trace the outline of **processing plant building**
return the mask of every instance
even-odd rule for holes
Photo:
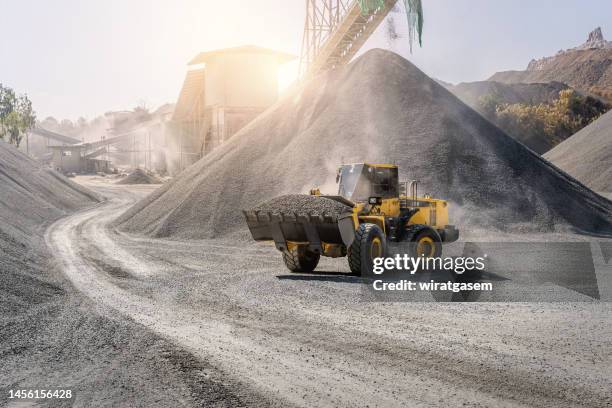
[[[252,120],[278,100],[278,67],[296,58],[292,55],[254,46],[243,46],[238,47],[200,53],[189,62],[189,67],[176,106],[172,119],[175,135],[179,140],[181,155],[185,161],[192,163],[207,154],[226,141]]]

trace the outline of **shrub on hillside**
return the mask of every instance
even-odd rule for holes
[[[495,95],[488,95],[480,100],[480,110],[482,114],[509,134],[540,153],[542,153],[558,144],[595,120],[610,109],[610,106],[598,99],[582,95],[571,89],[566,89],[559,92],[559,97],[551,103],[543,103],[535,105],[521,104],[508,104],[498,103]],[[545,145],[545,149],[540,147]]]

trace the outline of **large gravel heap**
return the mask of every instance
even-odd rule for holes
[[[44,228],[54,220],[65,214],[75,211],[98,200],[94,194],[52,170],[47,169],[12,146],[0,140],[0,269],[1,273],[0,286],[3,300],[0,311],[15,304],[25,305],[47,292],[56,292],[43,275],[48,255],[43,238]]]
[[[84,406],[114,406],[139,404],[143,406],[173,406],[178,396],[188,407],[192,400],[208,402],[225,390],[200,379],[201,372],[211,372],[210,368],[187,353],[130,321],[113,316],[106,317],[102,308],[94,307],[91,300],[83,299],[55,267],[53,256],[46,248],[43,236],[46,226],[58,217],[95,203],[98,199],[94,194],[57,173],[46,169],[13,147],[0,140],[0,382],[5,388],[35,389],[43,386],[72,389],[77,398],[68,403]],[[13,406],[7,392],[0,395],[0,406]],[[176,393],[166,393],[166,389],[174,389]],[[238,403],[230,399],[229,405]]]
[[[612,192],[612,111],[610,111],[545,154],[544,157],[594,190],[605,192]]]
[[[405,59],[389,51],[371,50],[348,66],[316,78],[271,108],[230,140],[122,215],[117,222],[124,230],[156,236],[171,236],[179,238],[202,238],[222,235],[246,227],[241,211],[278,195],[305,192],[316,184],[325,193],[336,193],[335,170],[341,162],[392,162],[400,165],[401,178],[421,180],[420,191],[451,200],[452,222],[463,227],[474,225],[489,228],[551,230],[569,225],[585,230],[612,233],[612,204],[553,166],[494,126]]]

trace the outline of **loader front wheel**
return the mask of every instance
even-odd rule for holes
[[[431,258],[440,257],[442,253],[442,240],[439,234],[433,228],[423,225],[413,225],[408,227],[408,229],[405,240],[409,242],[409,253],[411,257],[422,257]]]
[[[371,276],[372,274],[374,259],[378,257],[384,257],[386,253],[386,236],[377,224],[363,223],[359,227],[355,233],[355,239],[348,249],[347,254],[349,266],[352,273],[358,276]]]
[[[283,260],[286,266],[290,271],[295,273],[304,272],[312,272],[316,267],[320,259],[320,254],[312,252],[303,247],[296,246],[284,252],[283,253]]]

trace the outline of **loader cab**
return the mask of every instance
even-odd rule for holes
[[[337,181],[339,185],[338,194],[346,198],[355,202],[366,202],[372,198],[397,198],[399,195],[399,187],[398,168],[396,165],[382,164],[372,164],[360,163],[340,166],[337,175]]]

